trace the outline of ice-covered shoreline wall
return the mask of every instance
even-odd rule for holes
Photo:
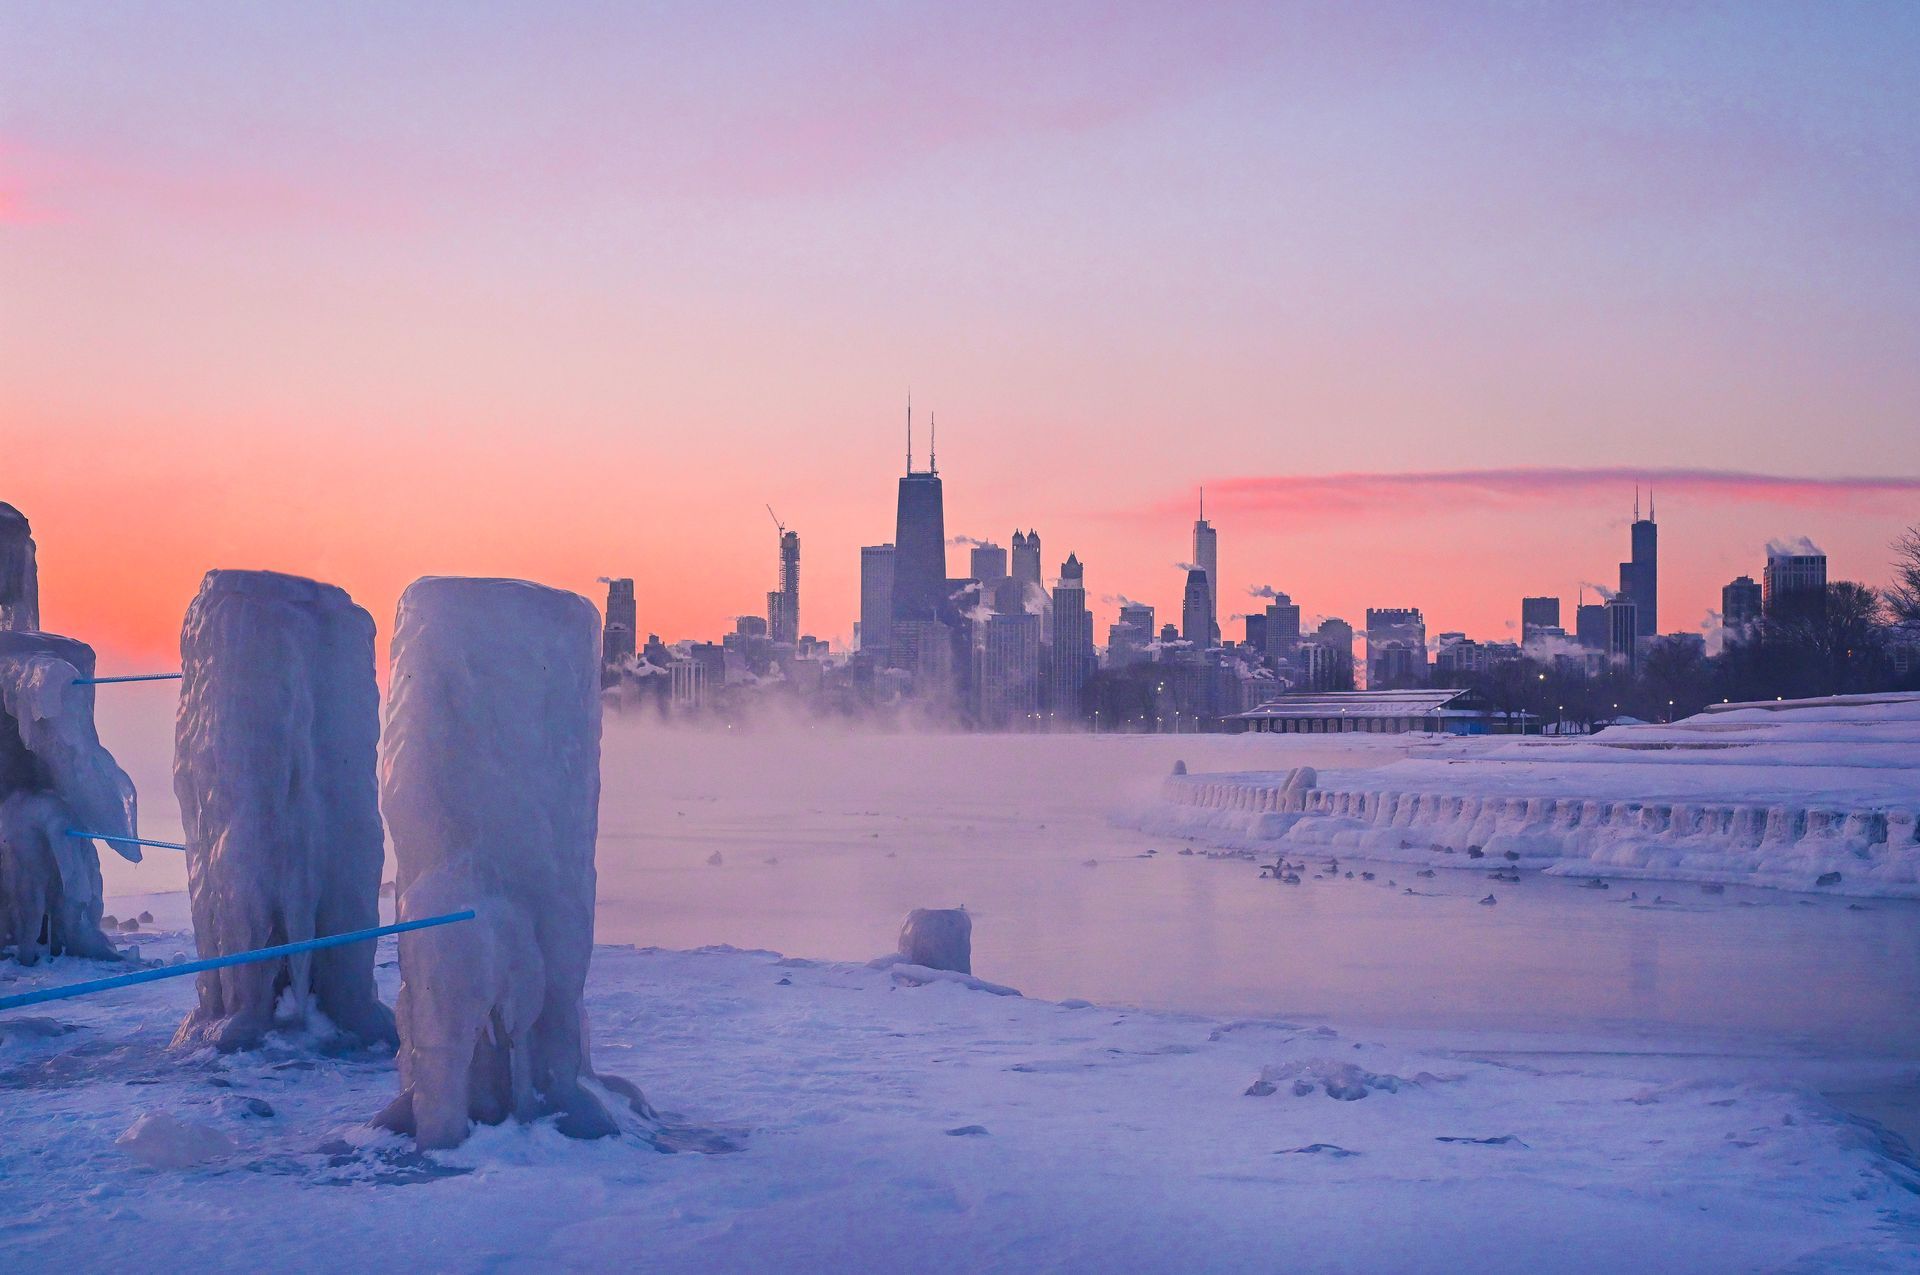
[[[177,718],[174,783],[185,825],[190,898],[199,953],[211,957],[376,926],[384,845],[375,778],[379,714],[372,618],[342,590],[310,579],[264,571],[214,570],[207,574],[184,619],[181,644],[183,681]],[[270,1031],[281,992],[290,989],[295,1016],[304,1022],[310,1001],[339,1030],[365,1043],[396,1041],[392,1015],[377,999],[373,981],[374,944],[370,941],[200,973],[197,1005],[175,1034],[176,1046],[209,1044],[224,1050],[253,1047]]]
[[[1883,697],[1871,702],[1725,708],[1673,726],[1606,733],[1585,747],[1613,749],[1612,754],[1545,748],[1527,754],[1508,745],[1489,755],[1346,774],[1321,787],[1278,772],[1175,776],[1164,781],[1160,800],[1126,820],[1145,830],[1232,848],[1331,852],[1432,866],[1478,866],[1474,853],[1556,874],[1747,884],[1878,897],[1920,897],[1920,783],[1897,763],[1920,716],[1920,697]],[[1859,800],[1846,800],[1845,768],[1833,765],[1831,751],[1851,748],[1860,754]],[[1720,799],[1716,790],[1773,793],[1770,800]],[[1636,787],[1659,796],[1620,795]],[[1699,796],[1666,796],[1692,787]],[[1920,768],[1920,748],[1908,765]]]
[[[10,504],[0,501],[0,631],[38,631],[40,626],[35,545],[28,519]]]

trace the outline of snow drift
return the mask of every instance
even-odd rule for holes
[[[455,1146],[467,1137],[471,1120],[492,1123],[558,1113],[560,1130],[578,1137],[614,1133],[614,1120],[581,1082],[591,1074],[581,1003],[592,948],[601,717],[598,614],[576,594],[515,580],[430,578],[415,581],[401,598],[393,643],[392,685],[382,754],[381,789],[398,865],[398,916],[404,921],[473,907],[477,920],[401,935],[398,1015],[402,1093],[379,1118],[382,1125],[413,1134],[422,1147]]]
[[[88,645],[70,638],[36,632],[0,631],[0,946],[11,945],[19,962],[31,965],[43,955],[72,954],[110,960],[118,955],[101,929],[102,887],[97,850],[92,842],[65,834],[73,828],[124,836],[134,835],[137,802],[132,782],[100,743],[94,725],[94,687],[76,680],[94,676],[95,655]],[[139,848],[113,842],[115,849],[133,862],[140,860]]]
[[[1382,859],[1462,866],[1484,857],[1528,863],[1555,874],[1739,883],[1873,896],[1920,897],[1920,695],[1896,694],[1757,705],[1726,705],[1674,724],[1618,726],[1576,743],[1547,739],[1450,741],[1428,756],[1366,771],[1214,774],[1169,777],[1160,800],[1134,820],[1144,829],[1242,848],[1323,849]]]
[[[379,718],[371,617],[339,587],[264,571],[209,571],[185,618],[181,641],[183,680],[177,719],[174,782],[186,833],[189,888],[197,946],[203,956],[222,955],[375,926],[384,850],[375,776]],[[226,1050],[255,1046],[273,1026],[277,999],[289,989],[295,1016],[304,1021],[310,1001],[334,1026],[364,1042],[396,1040],[393,1018],[373,990],[374,945],[370,941],[200,973],[197,1005],[175,1034],[176,1046],[208,1044]]]

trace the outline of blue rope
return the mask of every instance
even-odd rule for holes
[[[473,919],[477,913],[470,909],[458,912],[223,956],[141,971],[119,976],[82,982],[0,998],[0,1011],[237,965],[271,959],[295,953],[339,946],[414,930]]]
[[[125,675],[100,677],[85,677],[73,679],[72,685],[91,685],[164,680],[179,680],[183,678],[183,673],[159,673],[155,674]]]
[[[85,839],[91,839],[184,851],[188,848],[184,844],[146,839],[138,837],[102,833],[77,829],[66,829],[65,836]]]

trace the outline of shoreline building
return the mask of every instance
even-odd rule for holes
[[[1623,593],[1607,601],[1604,607],[1607,637],[1606,654],[1609,659],[1631,671],[1637,668],[1641,634],[1637,604]]]
[[[1095,670],[1096,664],[1091,613],[1086,607],[1082,565],[1071,552],[1061,567],[1060,578],[1052,594],[1053,634],[1048,707],[1055,715],[1077,719],[1080,713],[1082,689]]]
[[[1289,657],[1301,641],[1300,608],[1286,593],[1276,592],[1265,609],[1263,654],[1276,661]]]
[[[637,606],[634,583],[631,578],[608,579],[608,591],[603,629],[602,688],[617,684],[623,671],[629,666],[637,652]]]
[[[1764,612],[1764,590],[1751,576],[1741,575],[1723,587],[1721,597],[1721,622],[1727,640],[1741,640],[1758,623]]]
[[[891,619],[895,545],[887,544],[862,547],[860,573],[860,615],[858,634],[860,651],[883,661],[887,658],[891,640]]]
[[[1204,650],[1212,646],[1212,608],[1207,575],[1203,568],[1195,566],[1189,569],[1183,595],[1180,637],[1197,650]]]
[[[1367,690],[1398,689],[1424,686],[1429,679],[1424,618],[1419,608],[1368,608],[1366,612]]]
[[[1640,516],[1639,494],[1636,488],[1634,518],[1630,531],[1630,560],[1619,564],[1619,594],[1634,605],[1639,638],[1652,638],[1658,634],[1658,537],[1651,491],[1649,495],[1646,518]]]
[[[1805,539],[1794,545],[1769,545],[1763,579],[1763,611],[1766,617],[1776,619],[1799,613],[1817,614],[1824,611],[1828,566],[1827,556]]]
[[[1040,708],[1040,624],[1038,615],[1020,611],[996,611],[985,620],[983,640],[978,652],[979,667],[975,679],[977,705],[975,713],[978,724],[995,730],[1031,725]]]
[[[1123,668],[1147,660],[1151,654],[1147,649],[1155,640],[1155,615],[1153,606],[1125,601],[1120,607],[1117,621],[1109,628],[1108,665],[1114,668]]]
[[[972,547],[970,554],[970,572],[971,578],[989,586],[1008,576],[1008,554],[1005,548],[991,542],[985,542]]]
[[[1521,635],[1523,643],[1527,641],[1535,630],[1556,629],[1560,628],[1560,599],[1556,597],[1523,597],[1521,604]]]

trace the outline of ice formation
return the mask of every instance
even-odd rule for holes
[[[1311,770],[1180,776],[1165,780],[1162,802],[1137,820],[1144,828],[1236,846],[1345,851],[1373,858],[1464,866],[1503,857],[1563,875],[1740,883],[1861,895],[1920,897],[1920,694],[1888,694],[1757,705],[1725,705],[1670,725],[1617,726],[1575,743],[1550,739],[1445,741],[1426,756],[1366,770],[1316,777]]]
[[[101,928],[102,888],[97,851],[93,842],[66,835],[73,828],[124,836],[134,835],[137,805],[133,784],[100,743],[94,728],[94,686],[76,682],[94,676],[94,653],[86,644],[66,637],[18,630],[0,632],[0,947],[11,945],[19,962],[33,964],[43,955],[70,954],[111,960],[118,955]],[[110,842],[127,859],[139,861],[138,847]]]
[[[911,911],[901,930],[898,947],[899,955],[907,962],[932,969],[971,974],[970,953],[971,919],[965,908],[943,909],[916,908]]]
[[[593,940],[601,717],[598,615],[579,595],[516,580],[428,577],[411,585],[401,599],[393,642],[392,685],[382,749],[381,788],[398,867],[398,914],[404,921],[472,907],[478,919],[401,935],[398,1012],[402,1093],[378,1121],[432,1148],[458,1145],[474,1120],[491,1123],[558,1113],[561,1131],[586,1138],[616,1132],[614,1120],[582,1083],[591,1073],[581,1002]]]
[[[11,505],[0,501],[0,631],[38,631],[39,615],[35,547],[28,520]]]
[[[189,888],[197,945],[202,956],[217,956],[378,925],[378,894],[384,851],[375,777],[379,715],[371,617],[341,589],[303,578],[262,571],[216,570],[208,573],[184,620],[174,780],[186,832]],[[366,942],[200,973],[197,1005],[176,1033],[175,1045],[209,1044],[224,1050],[254,1047],[273,1026],[278,998],[289,989],[295,1018],[304,1021],[310,1002],[337,1028],[364,1042],[396,1040],[392,1014],[378,1001],[373,984],[374,943]]]

